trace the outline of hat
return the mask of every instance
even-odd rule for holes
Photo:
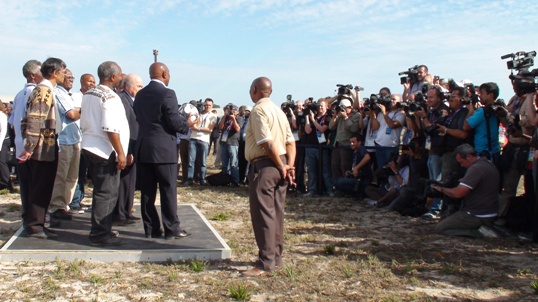
[[[231,108],[233,110],[238,110],[238,107],[236,105],[232,105]]]
[[[252,107],[250,106],[246,106],[245,109],[245,111],[252,111]]]
[[[352,106],[350,100],[348,99],[342,99],[340,102],[340,106],[350,107]]]

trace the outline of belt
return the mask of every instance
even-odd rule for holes
[[[270,160],[272,163],[272,160],[268,157],[270,156],[263,156],[255,158],[250,161],[251,164],[254,164],[260,161],[265,160]],[[284,163],[286,159],[284,155],[280,155],[279,157],[281,158]]]

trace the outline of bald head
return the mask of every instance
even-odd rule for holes
[[[122,86],[124,91],[125,91],[131,96],[134,98],[139,90],[144,87],[143,86],[141,77],[136,74],[128,74],[125,78]]]
[[[149,70],[150,78],[162,81],[167,87],[170,79],[169,69],[164,63],[158,62],[154,62],[156,63],[151,64]]]
[[[256,103],[259,99],[264,98],[270,97],[270,96],[272,92],[272,84],[270,80],[266,77],[259,77],[252,82],[250,89],[250,93],[252,101]]]

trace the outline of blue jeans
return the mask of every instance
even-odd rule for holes
[[[334,180],[334,186],[336,191],[341,192],[352,195],[358,199],[362,199],[364,197],[365,193],[364,194],[365,189],[369,184],[371,180],[370,179],[360,180],[360,184],[356,184],[358,180],[354,178],[338,178]]]
[[[200,174],[200,181],[205,181],[206,175],[206,161],[209,149],[209,143],[195,139],[189,139],[189,157],[188,176],[188,180],[192,180],[194,176],[194,169],[196,157],[199,156],[201,161]]]
[[[334,193],[332,180],[331,169],[330,154],[330,150],[325,148],[321,149],[321,151],[317,148],[305,148],[305,159],[308,172],[308,190],[309,192],[321,194],[322,192],[321,187],[319,191],[317,189],[319,171],[319,167],[321,167],[321,175],[323,178],[324,183],[327,194]],[[321,160],[320,157],[320,152],[321,154]]]
[[[224,143],[220,144],[220,148],[222,164],[222,172],[231,175],[234,183],[239,183],[239,171],[238,150],[238,146],[231,145]]]
[[[442,176],[442,157],[438,155],[434,154],[429,154],[427,164],[429,175],[429,179],[440,181]],[[434,198],[431,205],[430,212],[436,214],[436,215],[440,213],[442,206],[442,198]]]
[[[108,159],[102,158],[86,150],[81,151],[87,160],[89,170],[91,170],[94,187],[92,199],[92,208],[91,221],[90,240],[99,241],[110,237],[112,227],[113,215],[116,204],[117,203],[120,174],[116,167],[116,155],[113,151]]]

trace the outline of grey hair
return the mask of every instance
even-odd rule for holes
[[[22,69],[23,75],[26,79],[27,78],[32,74],[37,74],[40,70],[42,64],[40,61],[34,60],[29,60],[29,61],[25,63]]]
[[[120,74],[120,69],[118,64],[114,62],[110,61],[107,61],[100,64],[97,71],[100,81],[109,79],[111,76]]]
[[[455,148],[454,153],[460,155],[460,157],[465,158],[469,155],[473,156],[477,156],[476,150],[470,145],[468,144],[462,144]]]

